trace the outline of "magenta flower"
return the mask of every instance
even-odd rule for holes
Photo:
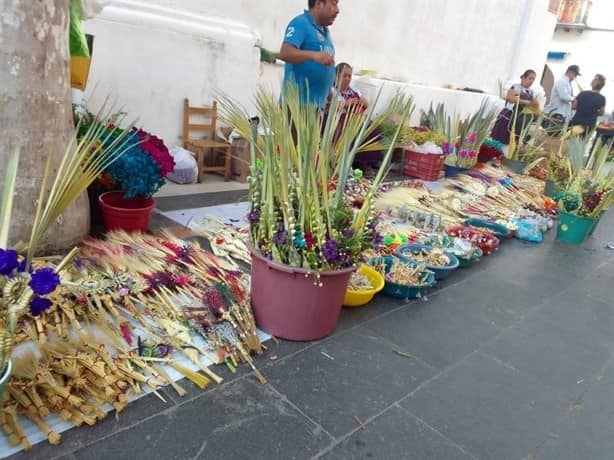
[[[459,154],[461,158],[467,158],[468,154],[469,153],[465,150],[461,150]]]
[[[472,133],[473,134],[470,134],[468,138],[469,142],[473,144],[474,143],[476,142],[477,138],[476,134]]]
[[[456,141],[454,145],[455,149],[457,150],[459,149],[461,145],[460,141]]]
[[[476,156],[476,152],[473,150],[469,152],[469,157],[471,158],[475,158]]]
[[[172,172],[175,166],[175,162],[167,147],[161,139],[154,135],[140,129],[136,132],[142,142],[141,142],[140,147],[152,157],[160,167],[162,177],[166,177],[168,173]]]

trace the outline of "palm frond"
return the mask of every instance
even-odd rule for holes
[[[17,147],[9,159],[5,172],[5,178],[0,205],[0,248],[6,249],[8,244],[8,238],[10,227],[12,210],[14,198],[15,185],[17,176],[20,153],[20,148]]]
[[[127,150],[133,146],[134,142],[128,137],[129,131],[114,127],[110,127],[102,121],[107,119],[111,111],[103,108],[104,112],[99,112],[95,118],[95,122],[91,124],[82,137],[78,137],[78,128],[72,137],[63,154],[48,195],[45,191],[50,173],[51,157],[43,178],[43,187],[39,201],[39,208],[32,231],[26,260],[29,265],[45,234],[49,228],[66,209],[80,196],[84,193],[92,182]]]

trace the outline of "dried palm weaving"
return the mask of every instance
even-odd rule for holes
[[[117,232],[109,234],[105,240],[88,240],[80,249],[80,255],[64,276],[63,284],[53,295],[53,306],[39,317],[24,317],[15,340],[18,346],[13,356],[14,370],[0,412],[0,424],[11,446],[20,445],[27,450],[31,444],[23,429],[23,418],[30,419],[53,445],[61,439],[47,421],[51,413],[76,426],[91,425],[104,418],[110,408],[116,409],[116,416],[124,409],[132,396],[147,389],[164,398],[157,390],[164,385],[170,385],[181,397],[186,391],[168,375],[174,370],[203,389],[211,382],[222,383],[222,378],[204,362],[223,364],[233,373],[241,363],[246,363],[263,384],[265,379],[254,366],[251,356],[262,352],[249,302],[247,276],[230,263],[168,234],[161,238]]]

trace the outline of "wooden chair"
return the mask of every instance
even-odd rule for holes
[[[194,107],[189,105],[189,101],[186,97],[184,101],[183,124],[183,147],[197,154],[197,161],[199,170],[198,175],[198,182],[200,182],[202,173],[213,172],[223,175],[226,181],[231,178],[231,163],[232,147],[229,143],[215,140],[215,136],[217,117],[217,102],[213,101],[212,107]],[[223,165],[216,164],[216,160],[219,153],[224,154]],[[206,150],[210,150],[211,164],[206,163]],[[190,122],[194,117],[199,116],[199,123]],[[193,132],[200,133],[201,138],[194,138]],[[202,138],[202,134],[206,134],[206,138]]]

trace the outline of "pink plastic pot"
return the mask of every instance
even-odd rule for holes
[[[251,302],[257,325],[263,330],[277,337],[295,341],[308,341],[320,339],[332,333],[336,326],[342,306],[350,277],[355,268],[349,268],[337,271],[322,272],[321,276],[322,288],[314,284],[315,278],[313,274],[309,275],[307,270],[280,264],[267,259],[251,247]]]
[[[124,192],[116,191],[103,193],[99,197],[99,201],[103,216],[105,231],[118,230],[124,230],[128,232],[146,232],[148,227],[152,210],[155,208],[156,202],[154,198],[150,197],[139,197],[128,199],[124,198]]]

